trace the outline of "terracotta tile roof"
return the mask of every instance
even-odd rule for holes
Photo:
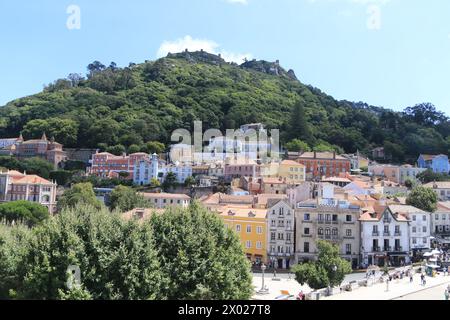
[[[218,209],[218,213],[223,217],[229,217],[250,218],[263,219],[265,220],[267,212],[267,211],[268,210],[264,209],[244,208],[231,206],[225,206]]]
[[[305,167],[304,165],[292,160],[285,160],[281,162],[281,165],[289,165],[294,166]]]
[[[53,183],[47,180],[36,175],[20,175],[22,176],[16,175],[18,176],[12,176],[12,183],[17,184],[36,184],[49,185],[53,185]]]
[[[438,201],[437,207],[438,205],[437,211],[450,211],[450,201],[441,201],[439,203]]]
[[[145,198],[158,199],[165,199],[163,198],[170,199],[174,199],[188,200],[192,199],[188,196],[184,194],[180,194],[164,193],[143,193],[143,195]]]
[[[303,159],[314,159],[333,160],[334,158],[334,153],[332,152],[316,152],[316,157],[314,157],[314,152],[305,152],[298,158]],[[336,154],[336,160],[349,160],[337,154]]]

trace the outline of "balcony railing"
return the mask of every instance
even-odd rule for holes
[[[391,247],[389,246],[385,246],[384,249],[385,252],[387,252],[391,251]]]
[[[383,232],[383,236],[390,236],[390,232],[389,231],[385,232],[387,231]]]
[[[379,236],[379,232],[377,231],[373,231],[372,234],[372,236]]]
[[[396,252],[400,252],[403,251],[401,246],[396,246],[394,251]]]
[[[380,252],[380,247],[372,247],[372,252]]]
[[[395,236],[400,236],[403,234],[399,231],[396,231],[395,234]]]

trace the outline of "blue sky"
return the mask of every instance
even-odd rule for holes
[[[301,82],[315,86],[338,99],[361,101],[398,110],[422,102],[433,102],[437,108],[450,114],[450,1],[446,0],[188,0],[38,0],[34,1],[2,0],[0,4],[0,65],[2,73],[0,80],[0,105],[19,97],[39,92],[45,84],[74,72],[85,73],[87,64],[97,59],[105,64],[114,61],[121,66],[155,59],[166,52],[188,47],[192,49],[198,48],[221,53],[228,59],[240,61],[244,56],[272,61],[278,59],[286,69],[293,68]],[[72,14],[66,11],[71,4],[80,9],[80,29],[69,29],[66,22]]]

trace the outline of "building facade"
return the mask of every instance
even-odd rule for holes
[[[376,206],[363,208],[359,220],[361,224],[361,247],[362,265],[365,267],[372,265],[383,266],[387,265],[398,266],[410,262],[410,251],[409,220],[405,215],[397,213],[393,213],[387,206]]]
[[[223,219],[225,226],[235,231],[239,235],[245,254],[250,261],[256,265],[260,265],[262,263],[268,264],[267,255],[267,224],[266,219],[267,209],[243,208],[239,207],[228,206],[224,207],[220,207],[218,211],[219,215]]]
[[[443,154],[439,155],[429,155],[421,154],[418,159],[417,163],[419,168],[424,168],[433,170],[433,172],[438,173],[449,173],[450,171],[450,166],[448,156]]]
[[[298,203],[295,210],[296,232],[296,260],[299,262],[317,259],[318,251],[317,244],[318,240],[325,240],[338,245],[341,257],[345,259],[351,263],[353,268],[358,268],[360,261],[359,251],[360,243],[360,225],[358,221],[360,211],[360,207],[352,204],[347,201],[332,199],[316,199]]]
[[[124,178],[131,180],[134,180],[135,163],[139,164],[141,160],[149,159],[149,155],[145,153],[136,153],[128,155],[117,156],[107,152],[103,152],[101,153],[97,153],[92,156],[91,166],[88,172],[89,174],[94,175],[105,178],[119,177],[121,173],[126,175]]]
[[[295,212],[287,200],[278,200],[271,204],[267,212],[267,229],[268,227],[267,238],[268,262],[273,267],[283,269],[288,269],[295,264],[295,253],[294,240],[295,234],[294,230],[295,220]]]
[[[318,178],[326,177],[339,176],[341,173],[350,172],[351,168],[351,164],[350,160],[338,155],[334,152],[305,152],[296,160],[305,166],[306,174],[307,178],[311,179]]]
[[[144,198],[150,201],[153,206],[158,209],[163,209],[172,206],[178,206],[183,208],[187,208],[189,206],[191,199],[190,197],[184,194],[161,193],[143,193]]]
[[[0,172],[0,202],[6,202],[22,200],[38,203],[48,208],[50,213],[54,213],[56,210],[56,195],[57,183],[51,182],[36,175],[28,175],[15,171]]]
[[[431,233],[433,236],[450,240],[450,201],[446,201],[444,202],[438,202],[438,206],[436,211],[431,214]]]
[[[395,216],[400,214],[406,216],[409,220],[409,231],[410,249],[414,258],[418,252],[429,250],[431,247],[430,241],[431,233],[431,214],[415,207],[408,205],[389,205],[388,208]]]
[[[423,184],[424,187],[432,189],[437,195],[439,200],[442,201],[449,201],[450,199],[450,182],[446,181],[438,181],[436,182],[431,182],[424,185]]]
[[[285,160],[280,163],[278,173],[279,177],[285,179],[288,183],[293,184],[300,184],[304,182],[306,177],[306,173],[305,171],[306,169],[304,165],[295,161],[289,160]]]

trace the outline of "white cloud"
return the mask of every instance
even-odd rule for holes
[[[233,4],[238,4],[247,5],[249,0],[224,0],[227,2]]]
[[[211,40],[205,39],[197,39],[193,38],[189,35],[186,35],[185,37],[177,39],[173,41],[164,41],[159,48],[157,52],[157,57],[160,58],[165,56],[169,53],[176,53],[181,52],[187,49],[190,51],[199,51],[202,49],[207,52],[214,54],[221,54],[223,59],[228,62],[242,63],[245,58],[250,59],[252,58],[252,54],[248,53],[240,53],[230,52],[221,48],[219,44]]]

